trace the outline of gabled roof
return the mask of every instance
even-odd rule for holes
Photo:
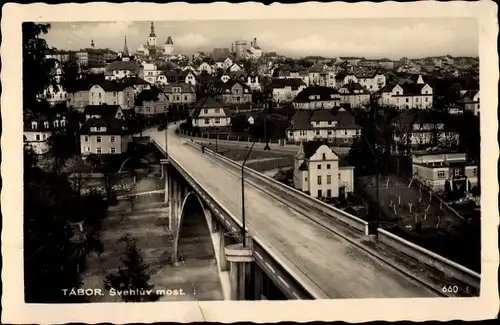
[[[229,71],[228,73],[231,78],[235,78],[233,77],[239,78],[244,77],[245,79],[248,75],[248,73],[247,72],[243,70],[238,70],[240,71]]]
[[[82,125],[80,133],[84,135],[120,135],[125,133],[123,129],[119,120],[115,118],[91,118]],[[106,127],[106,131],[102,132],[91,131],[91,127]]]
[[[297,110],[299,111],[296,111],[291,120],[291,129],[294,130],[307,130],[312,129],[312,126],[310,122],[309,123],[310,113],[307,111],[301,110]]]
[[[427,84],[419,84],[413,83],[415,84],[401,84],[400,86],[403,90],[403,95],[420,95],[422,92],[422,88]]]
[[[320,63],[316,63],[316,64],[309,68],[309,72],[316,73],[322,72],[323,70],[324,65]]]
[[[330,127],[333,129],[360,129],[361,127],[356,124],[354,116],[350,112],[341,110],[333,111],[335,110],[316,110],[312,111],[306,110],[297,110],[292,118],[291,123],[290,130],[313,130],[314,128],[311,122],[330,121],[336,121],[338,122]]]
[[[229,79],[227,82],[220,84],[220,90],[225,91],[229,90],[229,91],[237,84],[238,84],[244,89],[250,90],[249,86],[238,80],[233,79]]]
[[[120,109],[120,105],[108,105],[105,104],[101,105],[87,105],[84,110],[83,115],[99,115],[105,117],[112,117],[116,116],[117,111]]]
[[[310,122],[321,121],[335,121],[338,119],[337,118],[334,113],[330,110],[316,110],[318,111],[313,111],[313,112],[309,120]]]
[[[171,37],[172,36],[168,36],[167,40],[166,40],[165,44],[170,45],[174,45]]]
[[[208,96],[201,98],[200,100],[196,102],[193,108],[197,110],[199,109],[218,108],[223,108],[223,106],[217,101],[212,97]]]
[[[290,87],[295,90],[296,90],[301,86],[307,86],[301,78],[281,78],[279,79],[274,79],[265,87],[271,89],[277,88],[281,89],[286,87]]]
[[[326,145],[331,151],[331,149],[328,145],[327,141],[323,140],[319,140],[317,141],[312,141],[302,142],[302,146],[305,160],[306,159],[310,159],[322,145]]]
[[[321,101],[328,100],[333,100],[336,98],[332,98],[331,95],[336,95],[339,93],[336,89],[328,87],[320,86],[311,86],[304,89],[300,92],[298,94],[294,101],[297,102],[307,102],[319,100]],[[312,95],[320,95],[319,99],[311,99],[308,97]]]
[[[91,87],[97,85],[101,87],[104,91],[109,92],[115,92],[122,91],[129,86],[125,83],[117,82],[118,81],[104,80],[100,80],[102,81],[95,82],[91,84]]]
[[[109,63],[106,68],[107,71],[122,70],[129,70],[134,72],[137,73],[139,69],[139,64],[135,61],[114,61],[110,63]]]

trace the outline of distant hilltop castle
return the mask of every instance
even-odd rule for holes
[[[256,59],[261,57],[262,55],[262,50],[257,44],[257,38],[254,38],[250,43],[250,47],[247,47],[248,43],[244,40],[237,40],[233,43],[231,48],[231,52],[235,57],[237,59],[252,58]]]
[[[146,45],[140,45],[136,52],[139,56],[147,56],[145,57],[154,56],[165,55],[170,56],[174,54],[174,44],[171,37],[169,35],[163,47],[157,45],[157,37],[156,37],[154,24],[155,23],[151,22],[150,33]]]

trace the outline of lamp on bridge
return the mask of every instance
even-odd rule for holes
[[[254,140],[250,148],[247,153],[245,158],[241,166],[241,184],[242,206],[242,225],[243,223],[242,229],[243,247],[246,247],[246,225],[245,202],[245,188],[244,186],[245,182],[244,177],[245,165],[247,161],[256,142],[256,137],[254,137]],[[255,133],[254,124],[253,120],[250,120],[249,122],[248,120],[249,126],[246,131],[250,131],[250,135]]]

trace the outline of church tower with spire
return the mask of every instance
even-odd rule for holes
[[[128,48],[126,36],[125,35],[124,45],[124,49],[122,55],[122,61],[130,61],[130,56]]]
[[[174,53],[174,45],[171,37],[169,35],[164,45],[164,54],[167,55],[173,55]]]
[[[151,29],[148,40],[148,46],[152,47],[156,47],[157,43],[157,40],[154,29],[154,24],[155,23],[151,22],[151,26],[150,29]]]

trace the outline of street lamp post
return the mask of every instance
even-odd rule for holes
[[[248,159],[251,152],[254,146],[255,142],[254,140],[242,164],[241,169],[241,187],[242,207],[242,221],[243,225],[242,227],[243,247],[247,246],[246,245],[246,223],[245,204],[245,200],[244,181],[245,183],[244,176],[244,172],[245,164]]]
[[[269,143],[267,135],[267,112],[264,112],[265,115],[263,116],[265,117],[264,130],[265,141],[266,145],[265,144],[264,150],[270,150]],[[268,111],[270,107],[270,104],[268,101],[267,107]]]

